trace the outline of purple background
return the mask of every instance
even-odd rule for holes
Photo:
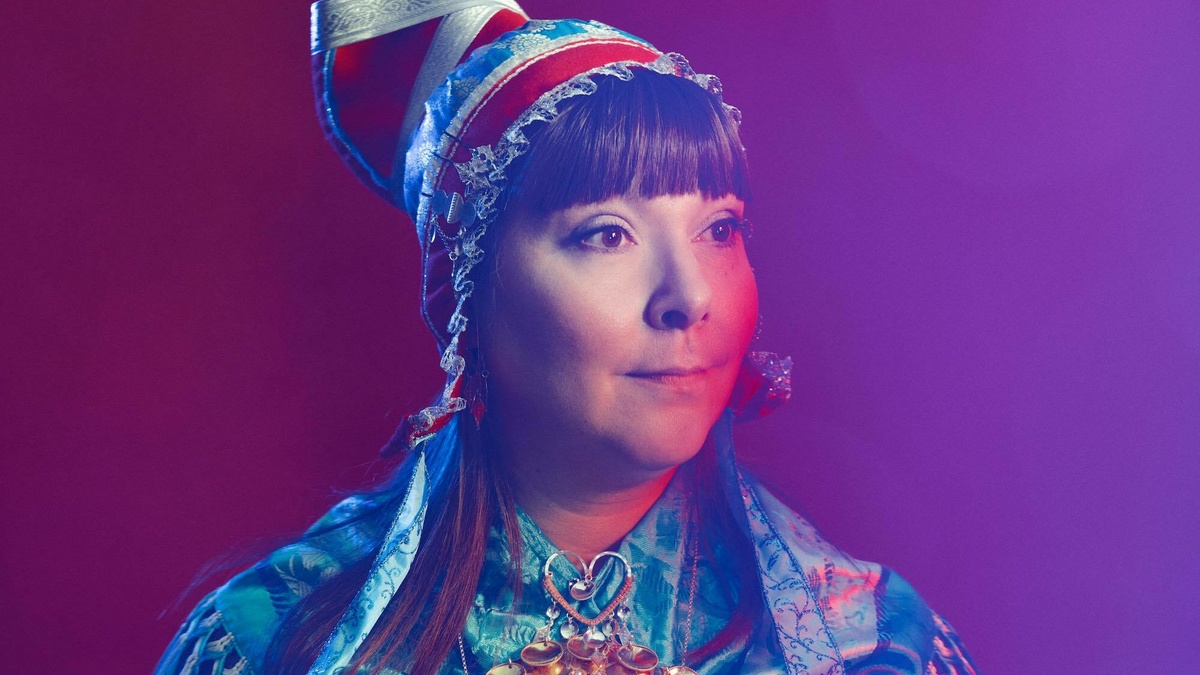
[[[777,416],[742,430],[743,456],[847,551],[894,566],[957,626],[984,673],[1182,672],[1195,662],[1183,648],[1197,628],[1197,484],[1200,442],[1200,15],[1194,3],[1064,2],[611,2],[600,5],[529,0],[530,13],[547,18],[588,13],[688,55],[699,70],[722,75],[729,100],[742,108],[756,179],[754,258],[763,294],[764,347],[795,356],[795,401]],[[182,608],[157,619],[205,560],[264,533],[282,536],[301,527],[330,504],[329,485],[353,485],[399,419],[429,397],[437,380],[433,347],[416,314],[415,244],[406,223],[356,183],[320,137],[310,101],[305,2],[135,2],[4,10],[3,202],[0,206],[0,449],[0,648],[9,672],[146,673],[182,618]]]

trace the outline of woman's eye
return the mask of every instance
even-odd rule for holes
[[[716,222],[709,226],[707,231],[712,240],[718,243],[728,243],[734,238],[734,234],[740,228],[740,222],[732,218],[728,218]]]
[[[628,235],[624,229],[618,226],[606,226],[597,229],[585,234],[581,241],[586,245],[599,248],[614,249],[619,248],[630,240]]]

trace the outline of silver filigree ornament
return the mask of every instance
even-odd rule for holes
[[[767,398],[773,405],[779,405],[789,400],[792,394],[791,375],[794,360],[789,356],[780,356],[774,352],[752,351],[747,354],[748,358],[763,376],[768,387]]]

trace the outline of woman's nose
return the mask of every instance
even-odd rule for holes
[[[712,288],[698,259],[690,251],[681,251],[662,256],[655,263],[658,268],[653,276],[657,282],[647,307],[647,322],[654,328],[663,330],[684,329],[707,319],[712,301]]]

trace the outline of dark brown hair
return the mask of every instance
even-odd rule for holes
[[[613,77],[598,77],[594,94],[568,99],[561,106],[562,114],[553,121],[531,131],[531,150],[519,161],[513,184],[508,187],[508,199],[539,214],[625,195],[648,197],[699,192],[711,199],[732,194],[744,200],[750,198],[746,156],[734,121],[715,97],[684,78],[635,69],[633,78],[627,82]]]
[[[501,199],[501,207],[514,204],[540,213],[629,194],[647,197],[698,192],[713,198],[733,194],[744,199],[749,196],[746,159],[734,122],[713,95],[686,79],[638,69],[630,81],[599,76],[595,94],[565,100],[556,119],[527,129],[532,149],[508,172],[516,177]],[[514,561],[521,560],[514,502],[495,454],[487,451],[486,435],[464,418],[456,447],[438,449],[454,455],[430,459],[450,468],[438,482],[429,504],[421,544],[408,576],[352,662],[350,672],[377,672],[386,664],[419,675],[432,674],[455,648],[472,605],[492,525],[503,522]],[[703,513],[700,548],[707,559],[732,561],[719,575],[735,617],[708,643],[692,651],[691,661],[700,662],[731,643],[748,637],[764,611],[753,552],[718,474],[710,442],[698,457],[693,519]],[[398,505],[392,500],[357,518],[378,520],[372,530],[380,534],[358,560],[290,609],[269,646],[265,675],[305,673],[364,581]],[[487,239],[502,236],[503,217]],[[517,588],[519,563],[514,565],[512,581]],[[456,565],[443,564],[452,557]]]

